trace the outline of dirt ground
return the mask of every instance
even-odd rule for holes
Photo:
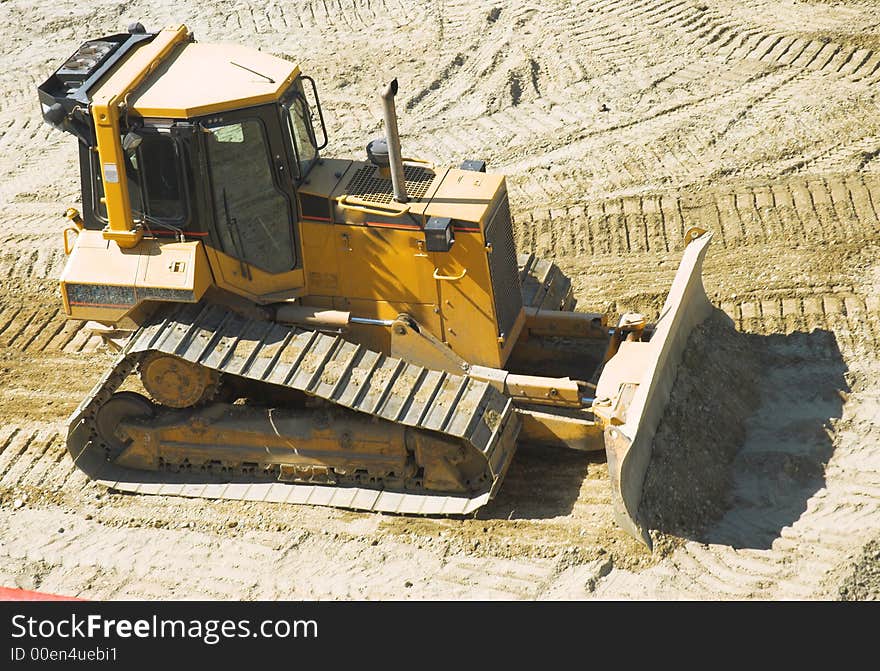
[[[877,599],[880,595],[880,255],[880,22],[873,2],[793,0],[499,0],[328,0],[288,3],[152,0],[35,3],[9,0],[0,3],[3,63],[0,78],[0,199],[5,215],[0,244],[0,584],[98,599]],[[75,141],[42,123],[35,88],[85,39],[119,31],[135,19],[152,28],[184,22],[204,41],[237,41],[296,59],[318,82],[331,140],[325,154],[361,158],[366,142],[382,132],[376,92],[392,75],[400,78],[400,126],[405,153],[449,165],[474,157],[507,174],[518,246],[555,260],[572,278],[581,309],[657,313],[681,255],[683,230],[694,224],[714,231],[703,278],[719,313],[695,334],[658,436],[643,507],[656,543],[652,555],[613,525],[604,457],[521,446],[498,498],[468,519],[422,519],[317,508],[113,494],[84,480],[64,451],[65,420],[113,358],[87,330],[63,320],[56,285],[64,260],[60,213],[80,200]]]

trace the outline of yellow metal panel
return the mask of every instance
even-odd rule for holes
[[[519,439],[524,442],[588,451],[595,451],[605,449],[601,430],[585,411],[582,416],[559,414],[543,409],[527,408],[516,408],[522,424]]]
[[[336,226],[328,223],[319,223],[303,220],[300,225],[304,267],[306,268],[306,287],[309,294],[328,296],[340,296],[341,283],[338,266],[338,253],[340,249],[342,240]]]
[[[108,250],[110,242],[106,240],[100,231],[86,229],[80,230],[75,240],[75,245],[74,249],[93,248]]]
[[[455,220],[455,243],[449,253],[432,253],[437,269],[437,276],[453,278],[467,269],[467,273],[459,280],[440,280],[441,308],[444,318],[445,339],[458,354],[473,364],[502,367],[510,354],[525,321],[524,314],[519,315],[503,342],[498,340],[498,334],[493,293],[495,288],[490,277],[485,239],[482,232],[487,223],[487,215],[495,209],[495,205],[506,193],[504,176],[450,168],[425,211],[425,217],[448,217]]]
[[[198,242],[163,242],[147,237],[131,249],[124,249],[103,239],[100,232],[83,230],[80,234],[62,273],[61,286],[65,309],[69,317],[80,319],[91,319],[114,324],[130,313],[135,306],[150,298],[149,289],[166,290],[193,291],[192,300],[198,301],[213,281],[203,246]],[[98,299],[71,301],[68,295],[68,285],[86,285],[99,291],[101,287],[119,289],[111,302],[105,302]],[[127,299],[119,298],[126,295],[125,288],[131,292]]]
[[[138,265],[141,257],[139,250],[146,246],[152,246],[149,241],[142,241],[139,246],[130,251],[124,251],[104,240],[102,246],[85,245],[96,237],[101,237],[100,232],[82,231],[62,273],[61,283],[100,284],[123,286],[134,286],[137,278]]]
[[[424,234],[421,230],[402,230],[376,225],[367,226],[330,224],[304,221],[301,225],[307,284],[307,304],[315,295],[340,297],[332,306],[350,311],[353,315],[393,320],[399,313],[410,313],[435,337],[448,345],[465,360],[482,365],[501,366],[513,346],[515,337],[499,344],[490,285],[487,255],[481,233],[458,231],[453,249],[447,253],[426,253],[423,248]],[[393,310],[376,314],[377,307],[364,314],[351,306],[395,305]],[[457,280],[439,280],[434,277],[454,277],[465,271],[464,276]],[[381,337],[384,352],[390,343],[386,336]]]
[[[489,208],[504,183],[504,176],[502,175],[455,169],[449,169],[425,211],[425,216],[448,217],[464,222],[482,222]]]
[[[428,254],[419,246],[425,238],[421,230],[399,230],[378,226],[333,226],[337,230],[340,265],[343,269],[342,276],[342,295],[354,299],[384,300],[390,302],[421,303],[437,303],[436,283],[432,278],[434,266]]]
[[[119,308],[91,306],[84,306],[74,305],[66,315],[68,319],[73,319],[85,321],[95,321],[104,324],[115,324],[124,319],[131,310],[129,307]]]
[[[454,351],[468,362],[487,366],[498,367],[502,365],[501,351],[495,319],[487,257],[482,234],[478,232],[468,233],[457,231],[451,252],[435,252],[430,255],[439,276],[457,277],[467,270],[458,280],[436,280],[443,323],[443,333],[440,339],[446,341]]]
[[[156,243],[155,248],[158,253],[146,254],[142,255],[135,287],[140,288],[160,288],[190,290],[194,292],[196,299],[201,297],[213,281],[203,246],[198,241],[182,242]]]
[[[309,172],[308,180],[298,188],[299,193],[328,198],[333,191],[345,176],[350,167],[357,164],[350,160],[322,158]]]
[[[133,112],[146,117],[193,117],[275,101],[288,88],[300,71],[296,64],[246,46],[231,44],[214,44],[188,43],[158,68],[156,72],[130,100]]]

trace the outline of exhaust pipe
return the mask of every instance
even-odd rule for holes
[[[395,202],[403,203],[408,202],[408,196],[406,190],[401,149],[394,98],[398,90],[398,82],[395,77],[388,85],[382,94],[384,121],[389,158],[389,165]]]

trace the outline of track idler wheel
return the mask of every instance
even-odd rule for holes
[[[138,393],[129,391],[116,392],[107,402],[100,406],[95,417],[95,430],[100,441],[106,447],[113,458],[126,447],[127,441],[123,441],[116,433],[117,427],[125,420],[140,418],[147,419],[155,415],[155,406],[149,399]]]
[[[210,369],[174,356],[158,352],[149,352],[139,364],[139,373],[142,384],[155,401],[165,406],[173,408],[187,408],[211,400],[218,389],[219,373]]]

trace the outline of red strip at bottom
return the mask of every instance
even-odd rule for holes
[[[64,596],[13,588],[9,588],[0,586],[0,601],[83,601],[74,597]]]

